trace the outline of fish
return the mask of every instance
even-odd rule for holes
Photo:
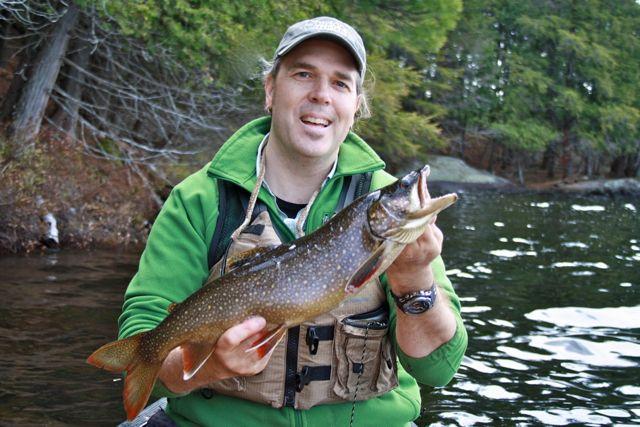
[[[422,235],[438,213],[455,202],[459,197],[454,193],[435,198],[430,197],[427,190],[428,166],[424,166],[389,185],[360,197],[315,231],[291,242],[271,248],[254,250],[247,254],[231,260],[226,275],[208,281],[197,291],[181,302],[170,305],[167,317],[155,328],[102,346],[87,358],[87,363],[114,372],[125,372],[123,399],[128,421],[132,420],[145,406],[164,360],[173,349],[181,346],[183,357],[183,378],[187,380],[194,376],[209,358],[219,337],[228,329],[253,316],[263,316],[267,322],[265,330],[248,351],[257,351],[260,358],[268,355],[286,334],[287,329],[299,325],[339,306],[342,301],[360,291],[364,285],[383,273],[406,246]]]

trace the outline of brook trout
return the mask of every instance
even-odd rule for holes
[[[433,199],[428,196],[426,184],[429,168],[425,166],[388,186],[360,197],[313,233],[261,253],[254,253],[232,264],[228,273],[207,283],[181,303],[170,306],[168,316],[155,329],[104,345],[88,358],[88,363],[113,372],[126,372],[123,397],[127,418],[131,421],[146,404],[160,368],[170,351],[179,346],[183,352],[183,376],[186,381],[198,372],[212,353],[215,343],[223,332],[251,316],[262,316],[267,320],[268,330],[248,351],[258,351],[261,357],[274,349],[288,329],[336,308],[344,299],[360,290],[363,285],[384,272],[407,244],[413,242],[424,232],[435,215],[456,201],[458,195],[450,194]]]

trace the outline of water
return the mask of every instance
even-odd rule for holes
[[[0,305],[0,424],[56,425],[71,424],[77,425],[90,424],[113,425],[124,417],[121,402],[121,382],[114,382],[114,378],[86,364],[85,359],[94,349],[115,337],[117,333],[116,321],[122,302],[122,296],[129,279],[135,272],[138,255],[107,252],[63,252],[42,256],[0,258],[0,285],[3,293]]]
[[[444,255],[449,273],[463,302],[465,319],[470,338],[469,347],[461,370],[446,388],[423,390],[425,413],[418,425],[494,425],[640,424],[640,223],[637,212],[640,207],[639,199],[588,198],[529,194],[463,193],[457,205],[440,215],[438,222],[446,236]],[[138,255],[103,251],[87,252],[63,251],[53,255],[0,258],[0,285],[4,293],[0,305],[0,417],[1,424],[94,424],[113,425],[124,418],[120,397],[122,384],[116,377],[85,364],[84,359],[98,346],[115,337],[117,319],[124,290],[136,267]]]
[[[640,200],[520,194],[512,195],[463,193],[459,205],[440,215],[439,222],[446,234],[444,257],[451,277],[463,302],[463,312],[470,338],[469,349],[459,372],[446,388],[425,390],[423,395],[426,412],[420,420],[420,425],[569,425],[636,424],[640,422],[640,227],[637,211]]]

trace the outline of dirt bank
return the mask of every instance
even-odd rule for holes
[[[50,138],[46,144],[39,144],[20,160],[9,160],[5,141],[0,141],[0,175],[2,182],[0,189],[0,253],[29,252],[42,249],[45,224],[42,219],[46,213],[51,213],[56,220],[62,247],[142,247],[146,241],[150,221],[157,213],[157,208],[148,185],[128,167],[122,163],[91,157],[64,141]]]

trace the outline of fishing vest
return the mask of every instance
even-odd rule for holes
[[[276,347],[266,368],[255,376],[235,377],[215,382],[200,390],[201,397],[209,399],[218,393],[270,405],[276,408],[285,406],[305,410],[316,405],[368,399],[390,391],[398,385],[395,349],[389,335],[389,311],[385,291],[377,277],[357,294],[348,298],[337,308],[297,327],[290,328],[285,338]],[[218,180],[219,198],[219,214],[209,252],[210,280],[225,273],[227,258],[254,248],[281,244],[282,240],[271,220],[266,206],[260,202],[256,204],[250,222],[233,242],[230,237],[245,217],[249,196],[245,190],[227,181]],[[371,180],[371,172],[345,178],[335,214],[359,196],[368,192]]]

